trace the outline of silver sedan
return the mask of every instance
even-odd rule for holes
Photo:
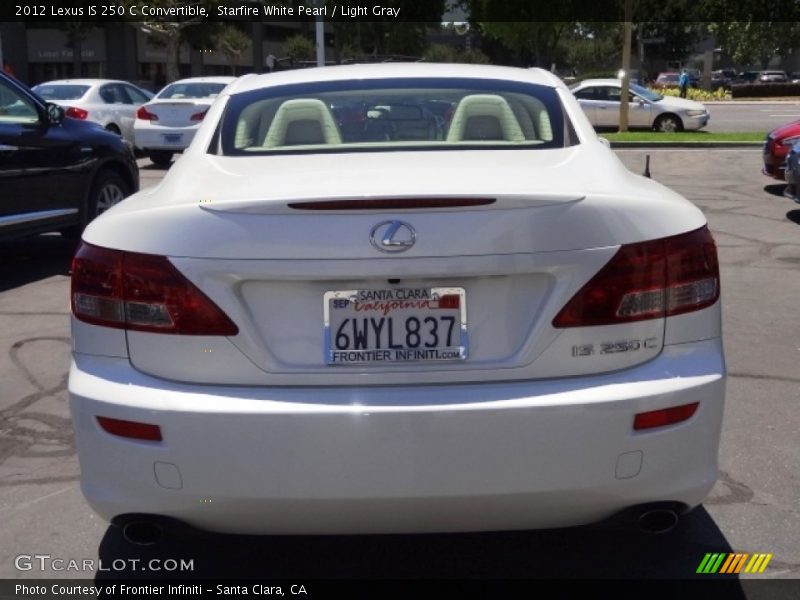
[[[631,82],[629,94],[629,127],[634,128],[641,128],[667,132],[700,129],[708,123],[710,116],[704,104],[681,98],[664,96]],[[620,112],[621,82],[617,79],[589,79],[572,86],[571,90],[578,100],[581,107],[595,128],[610,128],[619,126]]]
[[[120,135],[129,142],[134,143],[133,126],[137,109],[153,97],[153,93],[124,81],[100,79],[69,79],[45,82],[34,87],[33,91],[47,101],[57,104],[65,108],[67,117],[96,122],[108,130]]]

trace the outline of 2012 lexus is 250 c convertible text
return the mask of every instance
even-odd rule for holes
[[[465,65],[385,64],[322,68],[240,77],[211,106],[189,148],[161,182],[109,210],[86,229],[72,266],[73,355],[69,391],[85,497],[103,518],[147,515],[173,518],[207,530],[272,534],[464,531],[556,527],[594,522],[635,506],[685,511],[700,504],[716,480],[725,383],[717,252],[702,211],[663,185],[630,173],[598,138],[573,95],[555,76],[540,70]]]

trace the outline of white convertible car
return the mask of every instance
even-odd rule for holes
[[[73,355],[69,391],[85,496],[97,513],[122,525],[131,538],[153,538],[164,517],[224,532],[312,534],[494,530],[566,526],[594,522],[629,509],[649,531],[670,529],[680,514],[701,503],[715,481],[726,377],[721,335],[719,274],[715,244],[700,209],[664,186],[629,172],[599,139],[568,88],[546,71],[469,65],[385,64],[321,68],[241,77],[215,100],[187,151],[162,182],[109,210],[86,229],[72,266]]]

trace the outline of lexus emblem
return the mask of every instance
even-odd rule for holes
[[[370,242],[377,249],[383,252],[390,253],[398,253],[403,252],[411,248],[414,244],[416,240],[416,234],[414,228],[410,225],[404,222],[396,220],[380,222],[372,228],[370,236]]]

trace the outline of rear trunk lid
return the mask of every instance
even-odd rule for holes
[[[634,177],[601,148],[594,164],[579,159],[583,148],[541,152],[434,152],[227,158],[192,155],[181,159],[166,182],[120,205],[89,227],[84,239],[96,245],[165,255],[239,326],[239,334],[229,339],[127,332],[131,361],[140,370],[161,377],[188,382],[249,385],[375,385],[419,383],[453,383],[574,376],[626,368],[657,356],[663,344],[663,318],[618,325],[556,329],[551,324],[556,313],[615,253],[620,244],[667,236],[689,229],[685,218],[676,224],[666,206],[680,201],[701,227],[703,215],[652,182]],[[370,238],[378,225],[399,221],[417,234],[413,246],[397,254],[380,252]],[[480,199],[492,201],[478,206],[396,209],[359,208],[358,200]],[[350,200],[350,210],[299,210],[291,204]],[[585,347],[618,344],[615,351],[587,354]],[[130,232],[120,246],[119,226]],[[349,160],[361,168],[342,168]],[[337,348],[345,353],[331,360]]]
[[[187,127],[196,125],[202,120],[199,116],[192,119],[193,116],[202,114],[207,110],[211,103],[201,100],[188,100],[184,101],[170,100],[155,100],[144,105],[147,111],[157,117],[157,125],[165,127]]]

